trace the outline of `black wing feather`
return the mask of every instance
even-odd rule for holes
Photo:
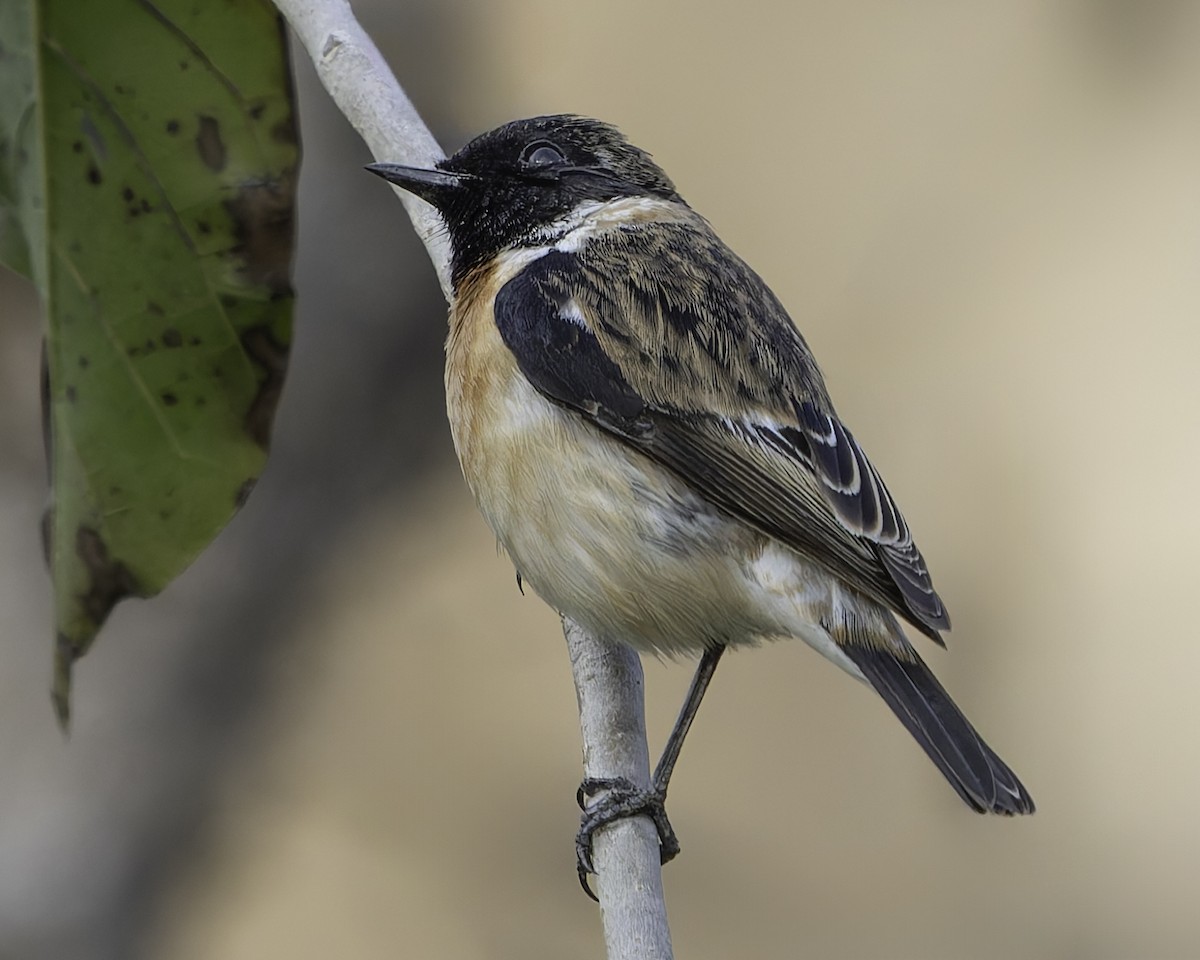
[[[811,402],[796,402],[796,414],[809,442],[813,466],[825,486],[831,504],[846,525],[872,541],[884,566],[903,595],[908,608],[926,624],[947,630],[950,625],[948,614],[933,587],[927,568],[906,524],[884,482],[848,429],[834,415],[821,413]]]
[[[626,421],[636,418],[645,411],[645,403],[624,378],[620,369],[604,351],[593,334],[584,325],[564,316],[568,311],[567,298],[545,287],[541,280],[566,254],[551,253],[538,262],[538,269],[526,269],[507,283],[495,300],[495,318],[501,337],[517,359],[521,371],[539,391],[557,401],[591,415],[603,413],[610,418]]]

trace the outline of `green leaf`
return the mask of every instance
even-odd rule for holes
[[[47,310],[47,413],[53,496],[47,524],[47,550],[54,583],[57,636],[54,699],[62,723],[68,718],[71,666],[90,646],[113,605],[125,596],[153,596],[184,569],[237,511],[264,467],[273,413],[280,394],[291,336],[293,211],[299,152],[283,22],[267,0],[3,0],[0,14],[0,259],[36,280]]]
[[[0,2],[0,262],[29,277],[34,276],[33,251],[44,249],[41,232],[44,227],[41,146],[35,96],[36,70],[32,14],[24,2]],[[45,274],[44,261],[38,264],[39,286]]]

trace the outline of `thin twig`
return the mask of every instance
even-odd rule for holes
[[[579,707],[584,753],[584,772],[587,779],[624,778],[643,791],[650,790],[650,770],[644,714],[643,673],[638,655],[627,645],[603,643],[587,634],[574,621],[562,620],[570,654]],[[662,888],[659,834],[649,817],[640,816],[617,820],[595,832],[592,857],[597,873],[596,886],[603,913],[608,960],[669,960],[673,955]]]
[[[311,57],[323,86],[377,159],[417,166],[431,166],[446,156],[372,42],[356,20],[346,0],[275,0],[275,5],[286,18]],[[432,261],[445,297],[450,298],[449,246],[438,215],[431,205],[400,189],[396,191]]]

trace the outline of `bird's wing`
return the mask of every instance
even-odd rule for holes
[[[853,436],[837,419],[815,363],[803,339],[770,289],[698,219],[642,229],[622,229],[599,235],[577,250],[551,250],[503,286],[495,301],[496,322],[522,373],[540,393],[581,415],[668,468],[708,500],[823,565],[846,584],[894,609],[936,641],[950,623],[920,554],[890,493]]]

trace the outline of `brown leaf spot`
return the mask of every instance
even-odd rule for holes
[[[171,392],[167,391],[161,394],[160,396],[165,406],[171,407],[177,405],[179,401],[177,395]]]
[[[180,129],[180,123],[176,120],[173,119],[166,122],[165,129],[168,134],[173,136],[177,135]]]
[[[268,449],[274,413],[281,395],[287,366],[288,349],[276,341],[268,327],[260,326],[251,329],[241,336],[241,342],[244,350],[260,371],[259,388],[245,418],[245,429],[254,441],[264,450]]]
[[[90,583],[88,591],[79,598],[85,614],[97,627],[101,625],[117,602],[138,592],[136,581],[126,566],[110,557],[107,545],[96,529],[81,524],[76,533],[76,553],[87,571]]]
[[[88,168],[86,176],[89,183],[93,185],[99,185],[102,181],[102,176],[100,170],[95,164],[91,164]]]
[[[227,201],[225,205],[234,223],[237,244],[232,252],[242,260],[241,271],[250,283],[267,287],[273,300],[291,295],[290,268],[293,251],[294,219],[294,176],[290,174],[281,180],[269,182],[257,182],[243,185],[234,199]]]
[[[166,328],[162,334],[162,342],[165,347],[170,348],[177,348],[182,346],[183,340],[181,333],[176,328]]]
[[[122,189],[122,198],[127,202],[131,202],[134,198],[134,191],[128,186]]]
[[[97,531],[85,525],[79,525],[76,538],[76,551],[88,574],[90,585],[87,591],[78,598],[86,617],[92,621],[92,629],[83,628],[79,637],[71,637],[59,630],[56,635],[52,699],[58,720],[64,732],[68,726],[70,711],[71,670],[73,663],[84,654],[94,638],[95,631],[101,626],[113,607],[119,600],[139,592],[134,578],[122,563],[111,560],[106,544]]]
[[[215,172],[219,172],[225,168],[227,156],[225,146],[221,138],[219,122],[213,117],[202,115],[199,118],[199,128],[196,139],[196,146],[201,159],[205,166]]]
[[[246,503],[250,495],[257,483],[257,478],[249,478],[241,484],[235,495],[235,506],[238,510]]]
[[[270,132],[272,139],[278,143],[290,146],[298,144],[298,134],[293,114],[289,115],[274,125]]]

